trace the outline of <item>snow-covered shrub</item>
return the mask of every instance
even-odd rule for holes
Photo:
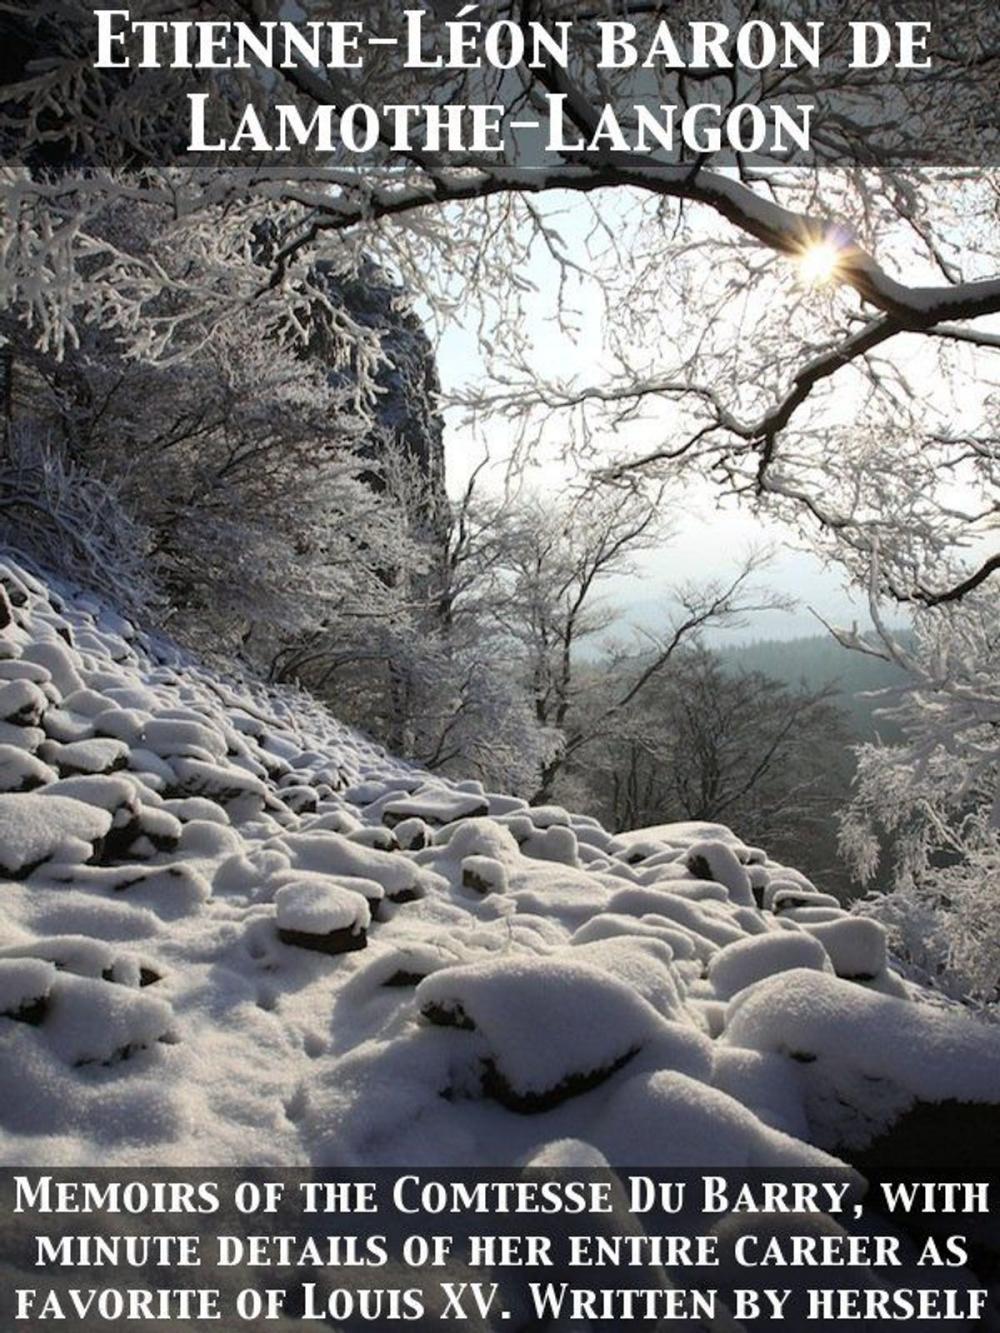
[[[863,881],[873,877],[886,844],[892,845],[894,885],[888,896],[871,895],[857,909],[878,919],[889,929],[892,948],[921,977],[954,997],[994,1005],[1000,997],[1000,742],[1000,680],[996,668],[1000,629],[1000,614],[991,596],[971,595],[958,604],[923,613],[917,620],[915,645],[911,650],[881,626],[881,650],[909,672],[910,683],[887,701],[884,711],[903,729],[899,743],[861,746],[855,795],[842,820],[841,845]]]
[[[5,544],[41,565],[108,596],[128,615],[146,615],[155,599],[148,563],[151,540],[149,530],[134,520],[123,503],[118,483],[104,470],[91,471],[73,462],[52,436],[32,424],[12,426],[5,450],[0,451],[0,506]]]
[[[871,894],[858,905],[858,910],[886,926],[894,953],[909,964],[917,977],[952,996],[995,1007],[1000,991],[1000,833],[972,817],[963,823],[961,856],[945,866],[929,863],[899,875],[895,888],[886,895]]]
[[[393,751],[435,771],[457,777],[475,777],[489,788],[530,794],[537,784],[538,772],[554,748],[554,734],[539,725],[517,664],[493,627],[484,622],[463,622],[448,629],[421,613],[419,596],[408,605],[404,598],[395,614],[338,622],[321,642],[311,646],[316,662],[309,662],[309,644],[293,674],[334,707],[339,715],[360,726]]]
[[[111,516],[121,550],[155,579],[169,606],[172,630],[219,655],[246,649],[267,661],[288,637],[313,633],[342,616],[390,617],[400,609],[398,590],[385,571],[420,558],[396,516],[394,503],[370,484],[373,462],[381,447],[380,396],[372,376],[385,363],[380,340],[401,293],[375,270],[369,286],[384,319],[366,325],[351,317],[330,282],[310,288],[309,308],[256,299],[267,278],[262,242],[255,250],[242,235],[238,245],[261,262],[250,288],[228,289],[213,258],[165,235],[170,223],[160,212],[118,203],[93,220],[100,247],[152,255],[168,282],[198,272],[206,293],[206,307],[176,331],[186,346],[182,359],[159,360],[156,337],[131,346],[116,326],[120,302],[108,302],[65,341],[47,345],[16,303],[0,314],[0,334],[13,357],[18,395],[16,417],[45,434],[40,473],[49,507],[62,519],[63,491],[71,488],[87,505],[58,526],[90,541],[94,478],[115,477],[114,499],[133,519]],[[85,575],[56,549],[16,541],[43,563],[81,581]],[[122,605],[110,578],[98,586]],[[225,308],[209,311],[211,290]],[[100,550],[95,563],[110,564]]]

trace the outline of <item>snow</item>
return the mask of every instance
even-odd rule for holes
[[[314,833],[307,826],[307,831],[288,834],[281,838],[277,845],[286,850],[297,868],[333,875],[357,877],[376,881],[390,897],[415,890],[419,879],[419,873],[413,864],[394,854],[361,846],[338,834],[327,831]]]
[[[877,978],[884,974],[887,964],[887,939],[884,927],[875,920],[861,917],[844,917],[827,922],[807,923],[804,927],[812,937],[822,945],[831,960],[837,975],[848,979],[865,980]]]
[[[339,930],[349,930],[356,933],[369,927],[371,915],[364,887],[367,883],[380,891],[380,886],[361,880],[346,881],[340,883],[311,880],[298,880],[280,887],[274,896],[278,928],[320,935]]]
[[[536,829],[545,830],[554,827],[568,827],[572,822],[569,813],[561,806],[551,804],[530,807],[524,810],[525,815]]]
[[[746,987],[773,975],[799,968],[807,968],[822,972],[831,970],[830,960],[821,942],[809,935],[802,933],[781,932],[742,939],[725,947],[715,954],[710,962],[708,976],[718,997],[728,1000]]]
[[[31,726],[39,722],[47,709],[49,701],[41,688],[28,680],[20,679],[0,685],[0,719],[9,724]]]
[[[131,747],[137,745],[149,718],[148,714],[142,711],[114,706],[104,710],[93,717],[92,724],[95,734],[124,741]]]
[[[82,802],[63,797],[46,798],[36,794],[7,794],[0,797],[0,869],[17,876],[38,863],[51,860],[70,861],[86,861],[93,855],[93,845],[108,832],[112,819],[107,812]]]
[[[521,861],[521,853],[513,835],[506,827],[489,819],[469,819],[442,829],[435,837],[435,844],[447,847],[449,856],[460,860],[470,856],[483,856],[511,866]]]
[[[809,1127],[803,1103],[801,1086],[798,1069],[783,1056],[718,1045],[715,1054],[713,1085],[737,1100],[769,1125],[802,1140],[809,1140]]]
[[[579,865],[577,838],[574,831],[567,827],[553,824],[529,835],[521,844],[522,853],[527,856],[541,860],[572,866]]]
[[[645,1164],[652,1167],[737,1170],[757,1167],[835,1170],[837,1164],[828,1154],[768,1126],[731,1096],[675,1069],[631,1078],[612,1101],[597,1128],[594,1141],[611,1162],[627,1161],[641,1144]]]
[[[0,959],[43,959],[62,970],[96,978],[109,971],[122,972],[121,960],[117,959],[113,948],[107,942],[79,935],[67,935],[0,947]],[[138,967],[133,974],[138,985]],[[125,971],[129,971],[126,960]]]
[[[189,798],[175,798],[164,800],[162,810],[174,816],[181,824],[199,821],[206,821],[226,825],[230,823],[229,817],[221,806],[204,798],[191,797]]]
[[[58,774],[34,755],[17,747],[10,745],[0,745],[0,792],[18,792],[33,789],[55,780]]]
[[[26,727],[0,722],[0,743],[22,748],[27,752],[34,753],[45,739],[45,732],[37,727]]]
[[[29,957],[20,959],[0,958],[0,1017],[16,1016],[28,1005],[48,996],[56,976],[56,969],[52,964],[39,959]]]
[[[673,951],[665,941],[651,936],[641,937],[618,935],[609,938],[580,943],[577,939],[570,957],[597,967],[624,982],[663,1016],[684,1019],[684,989],[673,968]]]
[[[48,682],[51,678],[50,673],[43,666],[20,659],[0,660],[0,680],[26,680],[41,684]]]
[[[831,895],[816,891],[807,885],[793,883],[783,877],[772,879],[764,889],[763,900],[764,906],[777,914],[788,910],[806,907],[839,907],[837,900]],[[782,875],[787,877],[787,872],[783,870]]]
[[[113,815],[124,808],[135,810],[138,806],[136,787],[130,780],[124,777],[103,775],[85,776],[80,775],[51,781],[38,794],[48,799],[55,797],[68,797],[94,807],[105,810]]]
[[[169,1037],[173,1016],[169,1004],[125,986],[64,973],[52,986],[51,1011],[38,1035],[63,1062],[76,1066],[127,1059],[133,1052]]]
[[[223,675],[66,585],[49,586],[0,557],[0,585],[21,590],[14,618],[0,632],[0,746],[0,912],[0,1159],[21,1164],[494,1165],[825,1165],[871,1139],[918,1099],[1000,1102],[1000,1056],[994,1034],[900,979],[877,924],[851,915],[817,885],[715,823],[666,824],[613,836],[584,816],[433,777],[392,758],[299,692]]]
[[[573,933],[571,940],[572,944],[582,944],[623,935],[660,939],[669,945],[675,960],[693,960],[697,954],[691,935],[676,927],[665,918],[652,915],[637,917],[619,914],[608,911],[595,916]]]
[[[394,799],[383,805],[382,818],[391,825],[413,817],[419,818],[430,825],[444,825],[456,820],[489,813],[485,796],[431,788],[418,790],[412,797]]]
[[[700,878],[718,883],[725,888],[731,901],[753,907],[754,900],[747,871],[742,866],[731,846],[720,840],[701,840],[689,845],[684,860],[689,870]]]
[[[158,851],[172,849],[177,846],[182,832],[182,826],[179,820],[166,810],[141,806],[136,814],[134,825],[129,828],[128,849],[134,855],[144,856]]]
[[[479,893],[504,893],[508,886],[506,866],[500,861],[490,857],[479,855],[473,855],[462,858],[462,885]]]
[[[577,873],[569,873],[561,866],[544,869],[531,867],[513,877],[507,897],[519,913],[551,917],[572,931],[609,905],[609,889],[593,874],[583,878]]]
[[[194,720],[170,718],[152,718],[144,726],[141,737],[142,744],[154,753],[165,759],[175,755],[203,758],[209,761],[221,759],[226,753],[226,743],[218,731]]]
[[[526,1159],[524,1165],[529,1168],[549,1170],[593,1168],[606,1170],[609,1164],[603,1154],[591,1144],[576,1139],[559,1139],[546,1144]]]
[[[738,941],[744,936],[744,932],[727,913],[716,913],[709,910],[711,903],[697,904],[667,890],[634,887],[620,890],[608,902],[608,912],[640,916],[651,914],[664,917],[685,928],[690,934],[701,957],[707,958],[719,947]]]
[[[704,821],[681,821],[632,830],[616,835],[617,840],[625,846],[644,842],[664,844],[668,847],[687,847],[697,842],[707,840],[720,841],[737,847],[741,845],[737,837],[723,825]]]
[[[90,720],[78,714],[69,712],[57,707],[51,707],[46,714],[44,731],[49,740],[68,743],[90,739],[94,733],[94,727]]]
[[[663,1028],[663,1020],[652,1006],[625,983],[595,965],[567,958],[505,958],[469,966],[446,969],[425,979],[417,988],[415,1000],[423,1013],[439,1015],[437,1021],[461,1027],[469,1026],[484,1037],[491,1061],[516,1093],[544,1093],[572,1078],[603,1072],[627,1061]]]
[[[994,1029],[957,1010],[912,1003],[899,997],[875,993],[844,979],[799,968],[762,982],[735,997],[722,1041],[727,1045],[791,1056],[803,1065],[816,1106],[809,1108],[817,1122],[829,1114],[830,1102],[854,1107],[855,1117],[866,1126],[863,1140],[869,1139],[916,1099],[933,1103],[947,1100],[994,1103],[1000,1101],[1000,1046]]]
[[[186,796],[205,796],[224,805],[250,797],[250,803],[242,808],[247,811],[259,811],[263,806],[267,788],[259,778],[238,769],[183,756],[165,768],[174,777],[176,794]],[[143,746],[143,753],[162,760],[161,756]]]
[[[392,827],[398,846],[409,851],[417,851],[427,846],[433,839],[433,833],[429,826],[422,820],[413,816],[403,820]]]
[[[20,657],[24,661],[44,667],[65,701],[76,692],[84,688],[84,683],[77,668],[77,659],[67,646],[57,639],[39,637],[25,645]]]
[[[105,774],[125,766],[129,751],[123,742],[111,739],[84,739],[65,743],[47,739],[39,749],[39,757],[59,770],[63,775],[84,774]]]
[[[67,712],[80,715],[87,718],[92,718],[103,713],[107,709],[108,701],[103,693],[95,689],[81,687],[71,693],[64,694],[63,707]]]

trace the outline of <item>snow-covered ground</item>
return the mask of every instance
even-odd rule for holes
[[[19,1164],[502,1165],[524,1162],[683,1166],[816,1166],[866,1145],[916,1101],[1000,1102],[1000,1045],[995,1031],[933,1002],[893,972],[879,925],[847,915],[818,887],[719,826],[669,824],[613,838],[590,819],[428,776],[392,759],[300,694],[222,678],[162,641],[149,639],[92,597],[37,579],[8,559],[0,565],[0,1161]]]

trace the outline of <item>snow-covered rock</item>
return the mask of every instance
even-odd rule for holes
[[[884,927],[878,921],[862,917],[842,917],[831,921],[804,924],[804,929],[823,946],[837,975],[850,980],[871,981],[883,975],[888,962],[887,939]]]
[[[58,773],[27,750],[11,745],[0,745],[0,793],[14,793],[28,791],[52,782],[58,777]]]
[[[157,998],[111,982],[64,974],[52,986],[49,1011],[40,1029],[40,1037],[61,1060],[70,1065],[110,1064],[125,1060],[155,1043],[170,1039],[173,1016],[170,1006]]]
[[[1000,1044],[995,1030],[960,1012],[875,993],[843,979],[809,970],[797,969],[772,977],[741,993],[733,1000],[723,1042],[728,1045],[787,1056],[801,1064],[809,1123],[818,1140],[834,1147],[864,1147],[917,1101],[1000,1104]]]
[[[671,1035],[661,1016],[633,987],[595,965],[566,955],[553,958],[508,958],[438,971],[419,984],[415,999],[425,1017],[436,1024],[472,1030],[484,1038],[483,1086],[489,1094],[516,1112],[541,1112],[599,1085],[627,1063],[651,1041]],[[685,1029],[678,1029],[678,1047],[684,1048]]]
[[[610,1162],[627,1160],[635,1145],[643,1144],[646,1164],[661,1168],[720,1169],[741,1170],[754,1167],[835,1170],[836,1162],[827,1154],[791,1136],[774,1129],[730,1095],[680,1071],[668,1070],[629,1079],[601,1117],[594,1138]]]
[[[361,890],[367,881],[340,882],[326,881],[313,877],[292,881],[277,890],[274,900],[279,937],[286,943],[330,953],[348,952],[365,946],[367,930],[371,922],[369,902]]]
[[[674,967],[673,950],[667,942],[649,935],[642,937],[620,935],[582,943],[574,937],[572,951],[568,956],[577,961],[583,961],[618,978],[649,1003],[664,1017],[684,1019],[685,984]]]
[[[0,1018],[36,1024],[41,1022],[46,1009],[49,995],[56,977],[56,969],[51,963],[35,958],[0,958]]]
[[[44,692],[37,684],[25,679],[18,679],[0,685],[0,719],[9,725],[20,726],[34,726],[40,722],[49,706],[49,701]]]
[[[806,968],[821,971],[831,971],[830,960],[821,942],[807,934],[783,932],[750,937],[728,945],[717,952],[711,959],[708,975],[716,993],[720,998],[728,1000],[745,988],[770,976],[798,968]]]
[[[433,788],[429,790],[421,790],[410,797],[392,799],[382,807],[383,821],[391,826],[408,819],[416,817],[431,825],[446,825],[458,819],[488,815],[488,803],[484,795]]]
[[[684,862],[688,869],[700,879],[719,883],[726,889],[731,901],[744,905],[752,906],[754,902],[749,875],[731,846],[720,840],[701,840],[688,847],[684,857]]]
[[[226,743],[219,731],[197,720],[160,717],[153,717],[143,727],[141,738],[144,746],[161,757],[184,756],[206,759],[210,762],[223,758],[226,753]]]
[[[97,845],[111,827],[111,816],[104,809],[65,797],[46,798],[39,794],[0,795],[0,871],[14,877],[24,876],[47,861],[78,862],[90,860]]]
[[[493,858],[479,855],[473,855],[462,858],[462,886],[480,894],[494,893],[503,893],[507,887],[507,870],[503,863]]]
[[[108,774],[126,766],[129,750],[124,742],[107,738],[90,738],[69,741],[65,743],[47,739],[39,749],[39,757],[54,767],[64,776]]]

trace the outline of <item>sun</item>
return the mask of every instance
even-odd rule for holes
[[[798,256],[797,262],[800,279],[808,286],[819,286],[828,282],[836,275],[841,259],[841,251],[828,240],[812,241],[804,247]]]

